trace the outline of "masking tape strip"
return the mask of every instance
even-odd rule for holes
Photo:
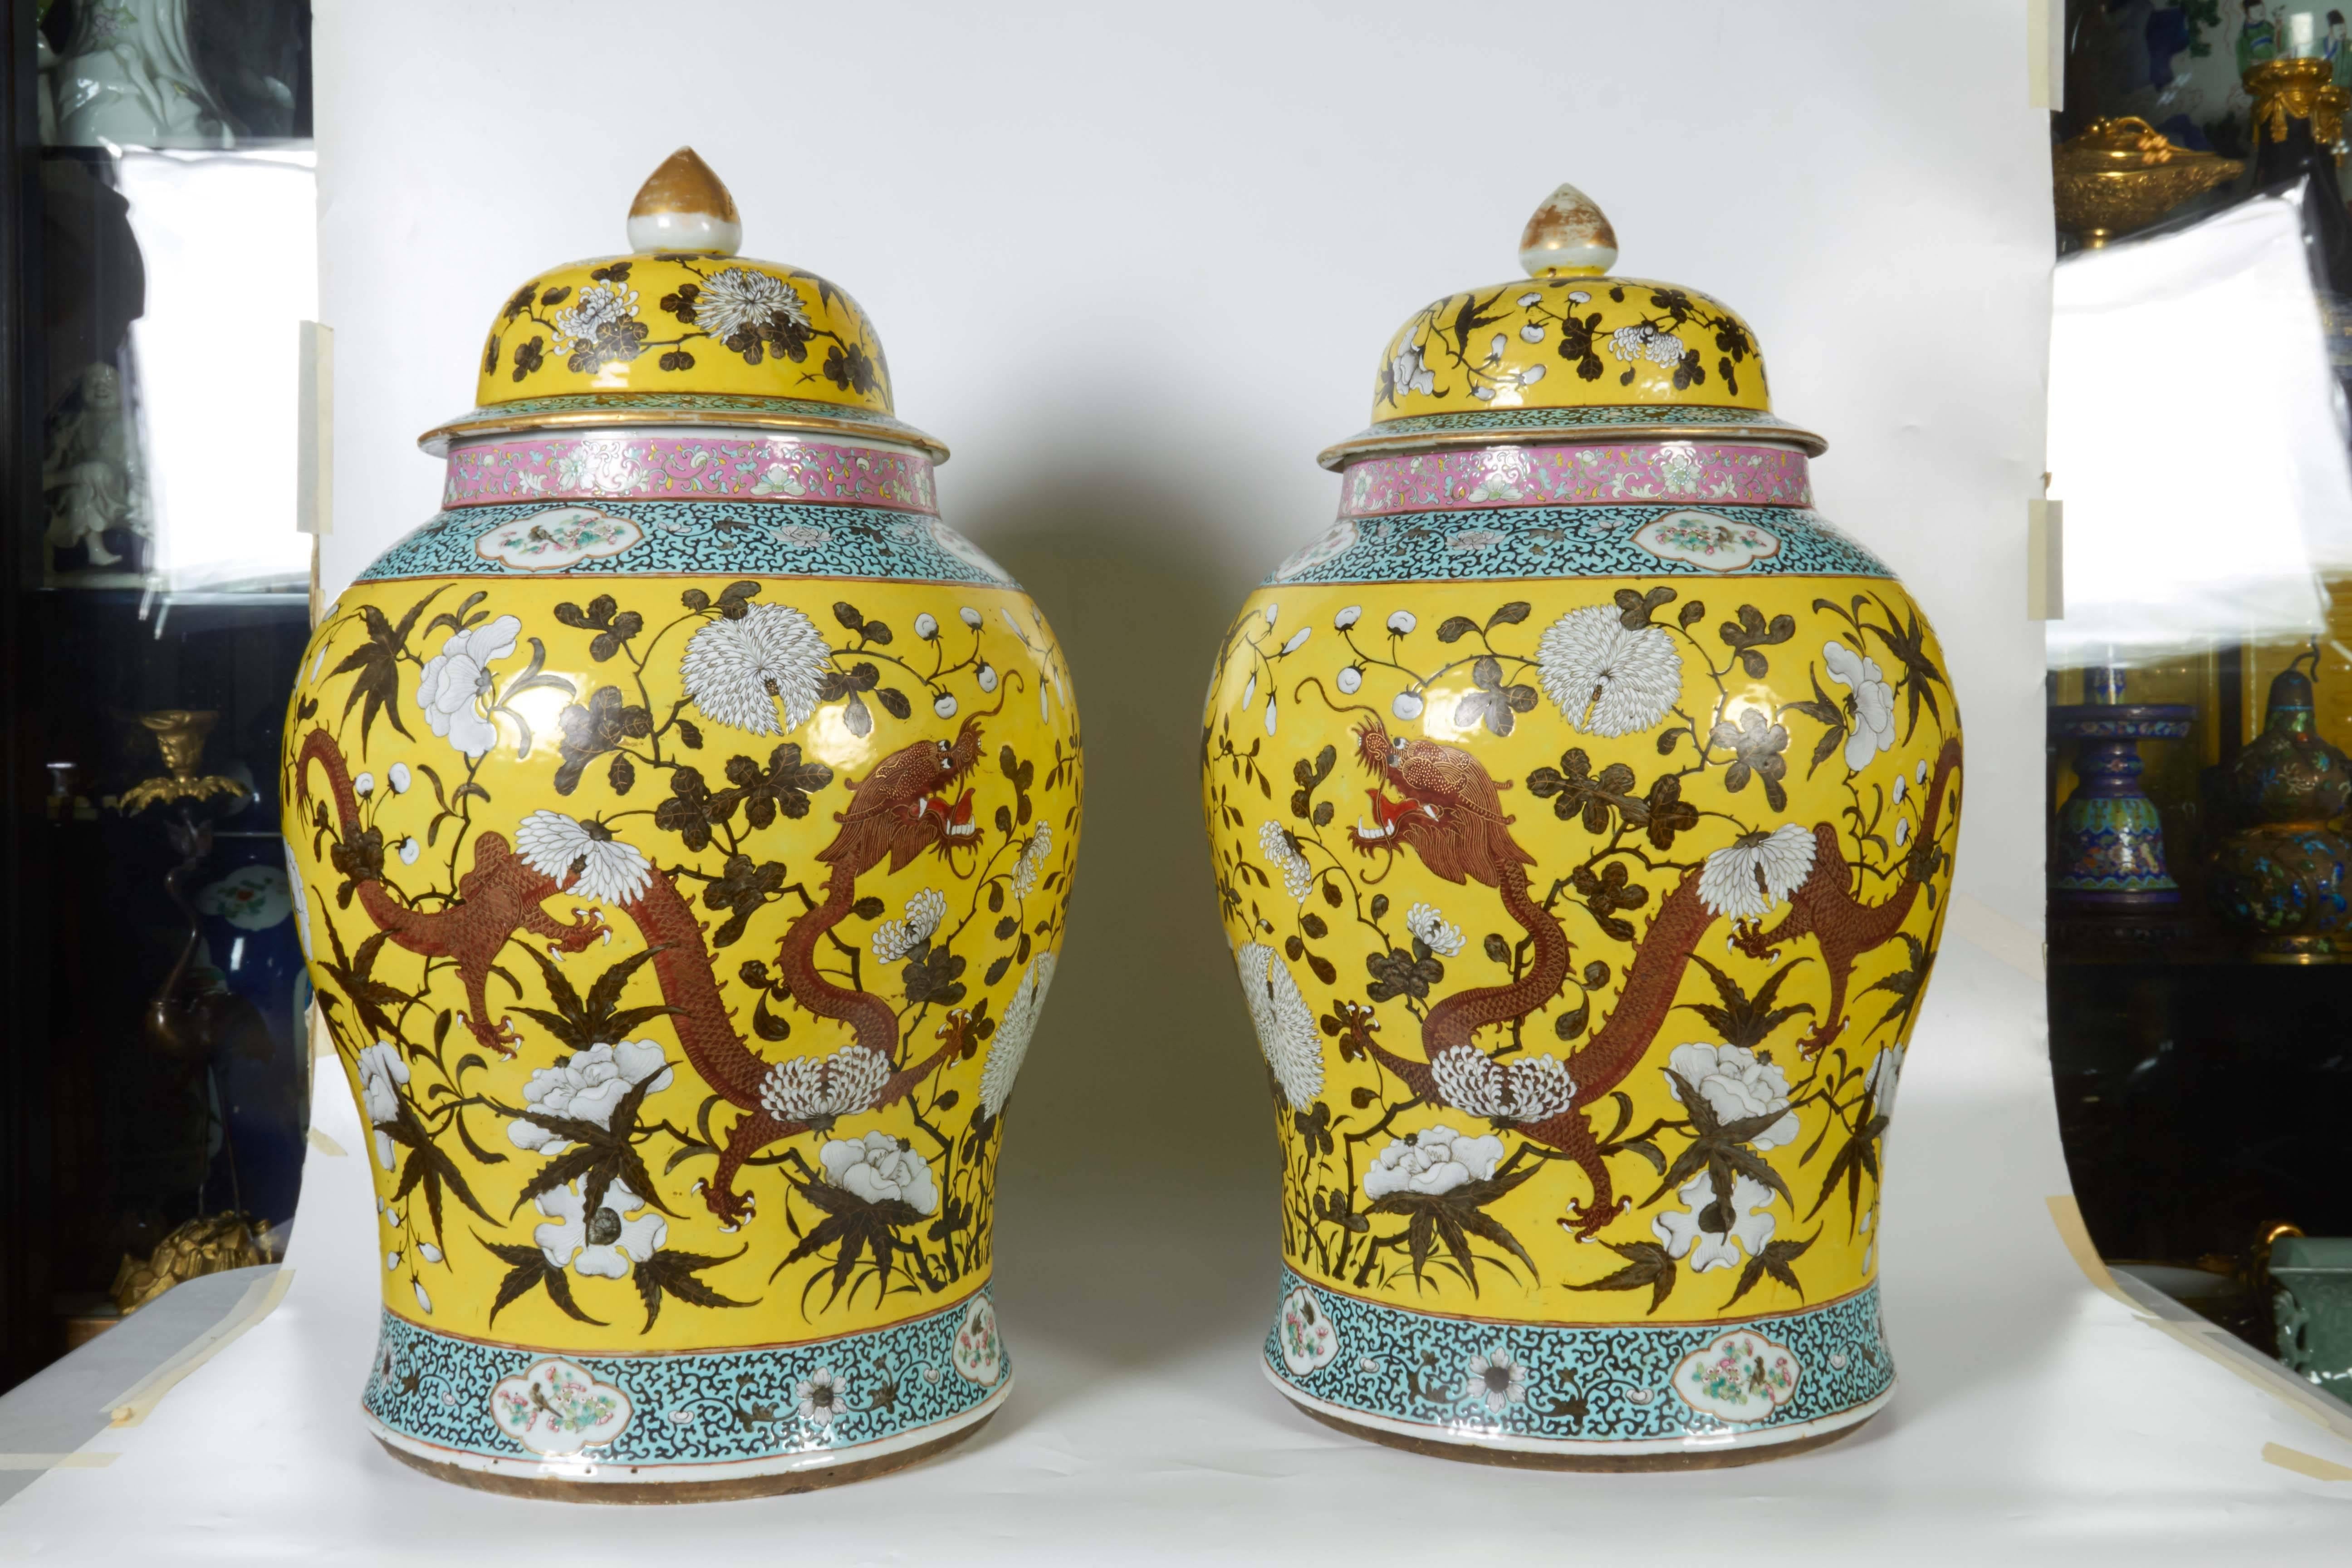
[[[2352,1468],[2273,1442],[2264,1444],[2261,1456],[2264,1462],[2315,1479],[2332,1482],[2352,1481]]]
[[[2044,975],[2044,942],[2040,935],[1969,894],[1954,890],[1948,897],[1946,935],[1966,941],[2007,965],[2041,982]]]
[[[0,1471],[46,1471],[55,1469],[89,1469],[102,1468],[111,1465],[119,1456],[110,1452],[76,1451],[52,1454],[25,1453],[0,1453]]]
[[[289,1289],[294,1270],[281,1267],[267,1277],[253,1281],[230,1313],[161,1366],[102,1408],[115,1427],[135,1426],[142,1422],[172,1388],[274,1310]]]
[[[2139,1321],[2198,1352],[2342,1440],[2352,1444],[2352,1409],[2251,1351],[2227,1331],[2202,1319],[2177,1321],[2156,1315],[2123,1289],[2093,1247],[2074,1196],[2065,1194],[2046,1198],[2053,1221],[2069,1253],[2089,1282],[2128,1307]],[[2324,1465],[2331,1462],[2314,1458],[2312,1463]],[[2347,1468],[2346,1479],[2352,1479],[2352,1468]]]

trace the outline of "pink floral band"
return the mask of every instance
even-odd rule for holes
[[[1784,448],[1664,440],[1636,445],[1486,447],[1377,458],[1352,464],[1346,469],[1339,515],[1344,518],[1428,510],[1626,503],[1700,503],[1810,507],[1812,503],[1805,455]]]
[[[488,442],[455,448],[448,454],[444,506],[452,507],[564,499],[752,500],[876,506],[927,513],[936,512],[931,461],[916,454],[828,444],[789,437],[646,436],[583,435]]]

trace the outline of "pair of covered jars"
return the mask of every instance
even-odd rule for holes
[[[443,510],[378,560],[322,615],[290,706],[281,782],[292,886],[322,1020],[366,1121],[385,1297],[365,1419],[395,1457],[489,1489],[613,1501],[790,1490],[896,1468],[965,1436],[1003,1403],[1012,1377],[988,1289],[999,1135],[1060,951],[1079,827],[1081,732],[1060,647],[1021,587],[937,515],[934,439],[898,421],[881,343],[850,297],[807,271],[737,258],[740,223],[723,185],[682,150],[639,193],[625,255],[547,270],[512,293],[485,342],[476,407],[423,439],[447,465]],[[1826,1439],[1878,1409],[1893,1382],[1874,1294],[1880,1152],[1937,933],[1958,809],[1958,718],[1932,636],[1885,566],[1812,512],[1805,461],[1822,443],[1769,413],[1761,359],[1744,322],[1703,294],[1610,276],[1615,241],[1591,204],[1563,186],[1528,226],[1525,281],[1450,296],[1413,316],[1383,359],[1372,427],[1322,456],[1343,478],[1339,521],[1282,564],[1222,638],[1204,717],[1202,777],[1227,942],[1267,1066],[1284,1160],[1283,1277],[1265,1369],[1307,1410],[1373,1437],[1452,1454],[1590,1467],[1734,1462]]]

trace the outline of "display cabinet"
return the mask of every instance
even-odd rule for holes
[[[301,320],[315,313],[315,177],[310,140],[309,6],[272,0],[12,0],[4,74],[8,198],[0,207],[8,532],[0,565],[0,942],[5,944],[5,1108],[0,1384],[17,1380],[190,1272],[276,1255],[293,1212],[308,1126],[304,994],[273,781],[285,700],[310,622],[311,545],[295,526]]]

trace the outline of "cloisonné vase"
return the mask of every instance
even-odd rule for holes
[[[895,1468],[967,1434],[1003,1403],[1012,1375],[989,1296],[993,1178],[1006,1104],[1054,973],[1079,825],[1079,732],[1062,654],[1032,602],[995,562],[939,521],[932,481],[941,447],[896,418],[880,342],[849,296],[810,272],[734,258],[740,229],[725,187],[684,151],[649,180],[628,223],[633,254],[551,269],[517,289],[489,330],[476,409],[424,438],[447,463],[443,510],[378,559],[320,619],[291,705],[283,780],[295,905],[324,1021],[367,1121],[384,1277],[381,1344],[362,1400],[373,1433],[401,1459],[488,1489],[603,1500],[671,1500],[793,1489]]]
[[[1962,758],[1957,709],[1934,635],[1885,564],[1812,510],[1806,463],[1823,443],[1771,415],[1759,349],[1738,315],[1697,291],[1610,275],[1616,239],[1590,201],[1563,185],[1528,224],[1522,280],[1445,297],[1412,317],[1386,350],[1370,428],[1322,455],[1342,476],[1339,521],[1281,564],[1247,603],[1219,649],[1203,724],[1203,795],[1228,944],[1268,1070],[1284,1164],[1282,1281],[1263,1364],[1278,1389],[1314,1415],[1373,1438],[1434,1453],[1572,1468],[1738,1464],[1830,1440],[1885,1405],[1894,1381],[1875,1289],[1883,1141],[1936,949],[1956,833]]]

